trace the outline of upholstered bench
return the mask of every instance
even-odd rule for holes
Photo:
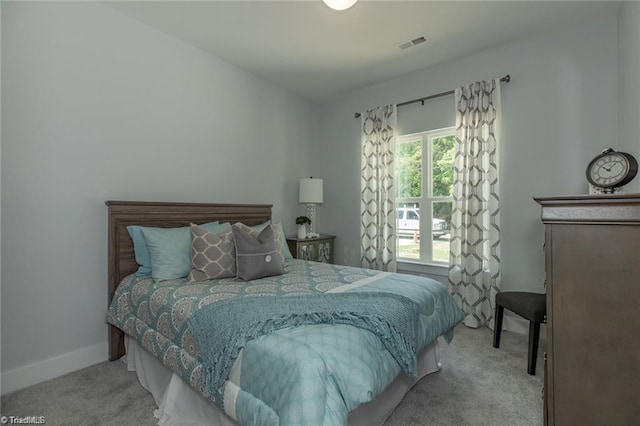
[[[501,292],[496,295],[495,301],[496,303],[496,314],[494,328],[494,332],[493,347],[499,348],[502,325],[503,315],[505,308],[525,318],[530,321],[529,328],[528,361],[528,368],[527,370],[530,375],[535,375],[537,353],[539,340],[540,324],[546,321],[546,294],[523,292]]]

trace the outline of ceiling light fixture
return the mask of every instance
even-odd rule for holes
[[[322,0],[327,6],[335,10],[345,10],[349,8],[354,5],[357,1],[358,0]]]

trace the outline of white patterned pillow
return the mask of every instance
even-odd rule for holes
[[[231,277],[236,275],[236,259],[233,234],[230,229],[219,234],[215,234],[206,230],[200,226],[191,224],[191,236],[192,240],[191,251],[191,259],[192,269],[188,276],[188,281],[192,282]]]

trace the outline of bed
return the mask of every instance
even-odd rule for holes
[[[142,385],[150,391],[159,407],[155,414],[161,424],[256,424],[333,424],[368,425],[382,424],[413,385],[421,378],[438,370],[437,337],[451,340],[454,328],[462,319],[462,314],[442,284],[425,278],[284,258],[283,273],[246,281],[236,277],[190,282],[183,278],[159,280],[137,274],[139,268],[128,226],[176,229],[207,223],[229,224],[242,223],[253,229],[278,229],[271,221],[271,205],[107,201],[108,208],[109,270],[108,286],[109,360],[116,360],[125,356],[129,370],[135,370]],[[287,312],[262,317],[277,307]]]

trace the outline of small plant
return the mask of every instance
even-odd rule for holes
[[[297,218],[296,216],[295,222],[297,225],[301,225],[310,224],[311,222],[310,218],[307,216],[298,216]]]

